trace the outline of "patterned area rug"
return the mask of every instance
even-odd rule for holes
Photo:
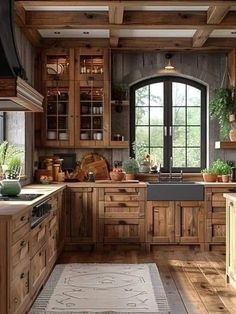
[[[86,313],[137,313],[151,313],[155,314],[160,313],[165,314],[170,312],[166,296],[157,268],[155,264],[66,264],[64,265],[57,265],[53,271],[47,283],[33,305],[30,314],[63,314]]]

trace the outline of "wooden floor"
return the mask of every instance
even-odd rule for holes
[[[115,250],[106,251],[102,253],[80,252],[64,252],[59,259],[58,263],[73,263],[77,262],[100,263],[156,263],[159,270],[171,309],[171,313],[176,314],[194,313],[199,314],[209,313],[213,314],[222,313],[236,313],[236,290],[227,285],[225,279],[225,257],[223,253],[217,252],[197,252],[184,248],[161,248],[149,254],[134,250],[127,251]]]

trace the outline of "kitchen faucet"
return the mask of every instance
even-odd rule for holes
[[[173,158],[171,155],[169,162],[169,179],[171,182],[172,178],[172,170],[173,162]]]

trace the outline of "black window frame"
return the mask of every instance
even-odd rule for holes
[[[0,136],[0,142],[3,142],[5,140],[5,136],[6,132],[5,131],[5,122],[6,114],[5,112],[1,112],[0,110],[0,130],[1,128],[0,134],[1,136],[1,131],[2,133],[2,137]]]
[[[130,154],[131,157],[135,157],[134,152],[132,147],[132,143],[135,142],[135,91],[140,88],[151,84],[163,82],[164,86],[164,105],[163,103],[164,111],[164,124],[167,128],[167,136],[164,136],[164,165],[162,165],[161,170],[163,172],[169,172],[170,168],[170,158],[172,155],[172,134],[170,134],[170,127],[172,127],[172,83],[176,82],[185,84],[196,88],[201,91],[201,123],[200,127],[201,131],[201,141],[200,145],[201,151],[201,163],[200,167],[172,167],[172,172],[178,172],[182,170],[184,172],[189,172],[198,173],[202,169],[206,167],[206,163],[207,155],[206,157],[207,148],[206,150],[207,140],[207,90],[206,86],[196,81],[186,78],[175,76],[159,76],[143,80],[135,84],[130,87]],[[187,120],[186,125],[187,127]],[[149,147],[150,150],[150,144]]]

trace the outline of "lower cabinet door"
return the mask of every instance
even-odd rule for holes
[[[24,309],[28,303],[30,298],[30,282],[29,284],[30,278],[29,280],[30,272],[30,264],[28,260],[26,263],[23,263],[22,267],[17,270],[17,274],[16,275],[11,283],[11,287],[10,310],[11,313],[18,313],[20,314],[24,313]]]
[[[48,239],[47,248],[47,262],[48,264],[53,263],[57,255],[57,242],[58,234],[57,236],[57,231],[56,229]]]
[[[47,263],[46,252],[46,245],[44,245],[34,256],[31,261],[30,272],[30,279],[31,293],[34,294],[40,286],[46,274],[46,267]]]
[[[144,242],[144,220],[142,219],[99,219],[99,242],[110,243],[116,243],[120,242],[125,243],[133,243],[137,242],[139,243]]]

